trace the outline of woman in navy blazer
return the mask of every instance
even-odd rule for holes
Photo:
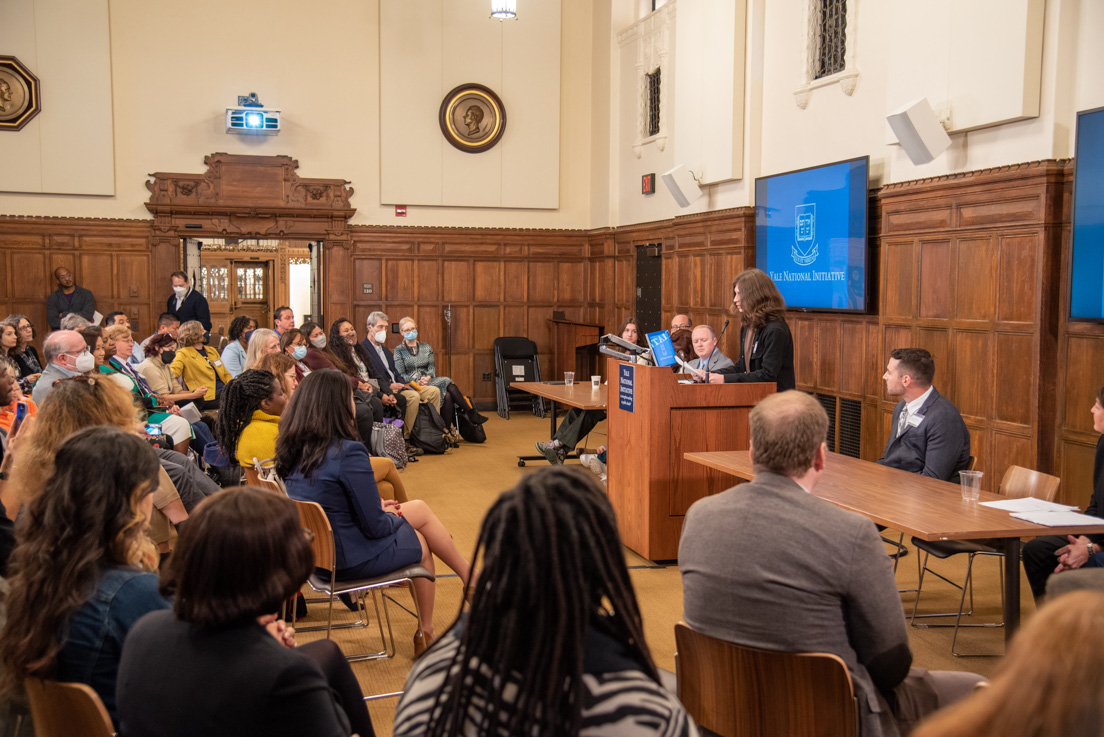
[[[316,502],[322,506],[334,531],[337,580],[350,580],[380,576],[409,565],[420,564],[432,572],[434,553],[456,572],[467,590],[472,567],[458,550],[449,532],[424,501],[414,500],[401,504],[393,500],[382,500],[378,492],[367,448],[357,438],[352,393],[345,375],[331,368],[311,372],[297,389],[283,415],[276,447],[276,471],[284,478],[288,493],[294,499]],[[433,641],[434,581],[415,579],[414,584],[422,621],[413,641],[418,655]]]

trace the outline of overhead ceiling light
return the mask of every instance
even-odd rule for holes
[[[517,16],[516,7],[516,0],[491,0],[491,18],[495,18],[501,20],[511,19],[516,20]]]

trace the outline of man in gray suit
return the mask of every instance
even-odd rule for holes
[[[901,397],[894,410],[890,434],[885,451],[877,463],[922,475],[954,482],[959,481],[959,472],[968,468],[970,453],[970,435],[956,407],[933,387],[934,364],[929,352],[918,347],[893,350],[884,377],[888,395]]]
[[[862,737],[895,736],[906,732],[923,716],[968,694],[981,678],[973,674],[913,670],[905,620],[892,569],[873,522],[859,515],[839,508],[811,494],[826,463],[828,418],[823,408],[811,396],[794,390],[766,397],[750,412],[750,452],[756,474],[755,480],[693,503],[686,516],[678,554],[684,589],[684,619],[690,628],[721,639],[767,650],[832,653],[844,660],[850,672],[859,704]]]
[[[705,325],[699,325],[692,330],[692,347],[697,358],[688,363],[692,368],[699,369],[708,373],[714,373],[721,369],[735,369],[734,363],[726,356],[717,349],[718,343],[718,338],[712,327]]]
[[[56,381],[92,371],[95,367],[95,359],[89,351],[84,337],[76,331],[61,330],[50,333],[45,340],[43,347],[43,355],[46,365],[32,392],[32,399],[39,408],[52,390]]]

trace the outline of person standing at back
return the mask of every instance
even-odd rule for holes
[[[970,436],[961,415],[953,404],[936,390],[932,384],[935,368],[930,352],[917,348],[904,348],[893,350],[884,375],[888,395],[901,398],[893,412],[890,434],[885,451],[877,463],[929,477],[955,482],[959,481],[959,471],[966,470],[970,456]]]
[[[47,321],[53,331],[61,329],[61,317],[74,312],[90,322],[92,322],[96,306],[95,298],[91,291],[76,285],[72,272],[67,267],[59,267],[53,272],[59,288],[47,297],[46,303]]]
[[[210,332],[212,325],[209,304],[204,295],[192,289],[186,273],[182,271],[174,271],[171,276],[173,294],[167,300],[166,311],[175,314],[181,324],[194,320],[199,322],[203,327],[206,334]]]

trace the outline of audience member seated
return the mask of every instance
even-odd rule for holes
[[[245,369],[255,369],[263,356],[279,352],[280,336],[273,329],[261,328],[253,331],[249,339],[246,352]]]
[[[212,325],[210,317],[209,304],[204,295],[196,291],[191,287],[187,274],[181,270],[171,273],[171,281],[173,294],[167,299],[166,312],[174,313],[182,325],[190,321],[196,321],[200,323],[205,333],[210,331]]]
[[[172,374],[171,365],[175,358],[177,350],[177,339],[167,333],[152,337],[147,347],[146,353],[147,357],[137,368],[139,373],[154,393],[163,399],[179,404],[202,400],[208,388],[201,386],[193,390],[186,390],[181,387],[178,378]]]
[[[131,394],[113,381],[97,376],[82,376],[59,381],[45,402],[41,404],[32,429],[21,441],[9,484],[5,486],[3,504],[12,520],[21,506],[35,499],[41,491],[54,467],[55,453],[70,434],[89,426],[108,425],[144,437],[139,411],[135,406]],[[162,554],[171,551],[176,534],[174,525],[187,520],[188,514],[169,476],[162,471],[153,496],[154,511],[150,525],[149,535]]]
[[[680,313],[673,316],[668,333],[669,332],[672,336],[680,330],[691,330],[693,326],[691,318],[688,314]]]
[[[116,722],[116,677],[124,641],[134,622],[149,612],[170,607],[158,591],[157,554],[146,533],[160,470],[153,448],[133,434],[111,427],[89,427],[67,438],[57,449],[56,460],[42,493],[31,500],[20,522],[19,542],[9,564],[11,591],[7,599],[7,619],[0,637],[1,691],[9,693],[28,676],[91,685]]]
[[[96,360],[90,351],[83,336],[76,331],[62,330],[49,334],[45,340],[43,354],[46,365],[34,388],[32,395],[33,400],[40,408],[58,380],[75,376],[93,371],[96,366]]]
[[[93,324],[90,321],[75,313],[72,313],[62,318],[60,330],[68,330],[79,331]]]
[[[279,379],[270,372],[256,369],[248,369],[228,384],[219,413],[216,429],[219,444],[226,454],[235,458],[240,466],[252,468],[255,460],[261,461],[275,458],[280,416],[284,411],[287,399]]]
[[[1046,593],[1047,581],[1051,574],[1075,569],[1104,567],[1104,533],[1075,536],[1046,536],[1033,539],[1024,545],[1022,554],[1023,566],[1036,601],[1041,603]],[[1104,434],[1097,440],[1093,471],[1093,490],[1085,514],[1100,517],[1104,516]],[[1099,390],[1091,410],[1094,432],[1104,433],[1104,385]]]
[[[774,382],[778,392],[794,389],[796,385],[792,337],[785,315],[785,302],[773,280],[763,271],[753,268],[741,272],[733,281],[733,305],[741,315],[740,352],[734,366],[709,376],[710,383]]]
[[[55,269],[54,275],[59,288],[48,296],[46,302],[46,310],[47,322],[52,330],[75,329],[68,328],[61,322],[66,316],[71,314],[86,320],[86,326],[92,320],[96,309],[96,303],[94,295],[89,290],[76,285],[72,272],[64,266]]]
[[[371,363],[372,373],[380,378],[381,393],[393,392],[394,404],[404,421],[403,434],[408,440],[418,413],[418,405],[423,402],[429,403],[439,410],[441,405],[441,396],[439,390],[432,386],[423,386],[416,389],[403,381],[394,361],[392,353],[385,346],[390,318],[384,313],[376,311],[370,314],[366,320],[367,336],[360,344],[364,349]]]
[[[400,504],[380,499],[367,449],[357,438],[351,389],[345,376],[334,370],[313,371],[300,386],[284,413],[276,451],[276,472],[284,479],[289,495],[294,499],[317,502],[323,507],[334,530],[337,566],[336,579],[342,581],[380,576],[409,565],[420,564],[433,572],[435,554],[457,574],[465,588],[470,579],[471,567],[458,550],[447,529],[424,502],[416,500]],[[420,654],[433,639],[434,581],[415,579],[414,590],[420,609],[420,627],[414,637],[415,654]]]
[[[21,340],[16,322],[6,320],[0,323],[0,357],[6,360],[17,374],[17,380],[25,380],[24,387],[30,390],[33,384],[32,378],[36,381],[38,377],[30,374],[23,376],[23,369],[17,359],[18,347]]]
[[[345,318],[340,318],[331,324],[328,345],[335,368],[349,376],[354,386],[354,400],[358,433],[366,446],[370,446],[372,426],[376,422],[381,422],[385,416],[385,408],[383,402],[382,385],[389,383],[373,373],[372,364],[363,347],[358,344],[355,327]],[[396,406],[397,402],[388,405]]]
[[[225,368],[232,377],[237,377],[246,367],[246,351],[250,337],[257,328],[257,323],[255,319],[249,316],[242,315],[234,318],[231,322],[228,331],[229,342],[224,348],[221,355]]]
[[[535,446],[551,464],[562,464],[566,458],[597,424],[606,419],[606,412],[602,410],[587,410],[572,408],[566,414],[557,429],[553,438],[546,442],[537,442]],[[637,323],[634,317],[630,317],[622,324],[619,334],[621,338],[640,346],[647,345],[637,327]],[[635,356],[626,355],[626,361],[635,362]]]
[[[693,368],[705,372],[703,379],[711,373],[715,373],[720,370],[734,367],[733,362],[717,349],[718,341],[717,335],[711,326],[705,325],[699,325],[692,330],[692,350],[697,357],[688,364]]]
[[[692,629],[716,638],[766,650],[833,653],[848,665],[859,704],[860,733],[867,737],[903,734],[924,715],[969,693],[981,679],[970,673],[913,670],[905,619],[891,565],[873,522],[810,494],[827,462],[828,417],[816,399],[799,391],[787,391],[762,399],[750,413],[750,453],[756,476],[751,482],[695,502],[687,512],[681,536],[678,559],[683,582],[684,620]]]
[[[171,438],[178,453],[186,453],[190,445],[192,434],[190,423],[179,414],[172,400],[156,395],[143,377],[128,361],[134,341],[130,330],[120,325],[114,325],[103,330],[105,354],[110,356],[104,365],[99,367],[100,372],[115,380],[134,395],[137,404],[143,408],[146,422],[161,426],[163,433]]]
[[[328,368],[333,369],[337,368],[324,330],[314,322],[307,321],[300,326],[299,331],[306,341],[306,354],[302,360],[311,371]]]
[[[893,412],[890,436],[883,454],[877,463],[925,476],[955,482],[959,481],[959,472],[968,468],[970,453],[970,438],[969,433],[956,407],[932,386],[935,368],[929,351],[916,348],[893,349],[884,377],[887,393],[900,399]]]
[[[293,328],[281,334],[280,342],[281,350],[296,362],[296,375],[299,382],[312,370],[304,363],[307,353],[307,340],[298,328]]]
[[[1096,591],[1077,591],[1063,595],[1040,609],[1015,636],[995,676],[987,688],[978,689],[972,696],[924,721],[911,733],[913,737],[1063,737],[1099,734],[1104,723],[1104,672],[1099,665],[1104,659],[1104,640],[1099,636],[1104,624],[1104,594]]]
[[[116,311],[108,314],[103,321],[103,327],[106,328],[115,325],[120,325],[131,330],[131,325],[129,319],[125,313]],[[136,366],[145,360],[144,350],[143,347],[135,342],[129,362]]]
[[[196,321],[188,321],[180,326],[178,334],[178,349],[171,366],[172,375],[179,377],[186,388],[191,389],[203,386],[207,387],[207,391],[200,403],[202,409],[214,409],[218,407],[224,386],[233,379],[223,365],[218,352],[210,346],[205,346],[206,336],[202,325]]]
[[[175,313],[167,312],[160,315],[158,321],[157,331],[152,335],[141,342],[143,350],[154,337],[167,333],[171,335],[175,338],[178,337],[180,322]]]
[[[289,401],[299,383],[295,360],[284,353],[274,353],[263,356],[258,365],[258,369],[272,373],[280,382],[286,397]]]
[[[10,359],[17,374],[17,379],[21,382],[23,391],[30,392],[41,374],[42,369],[33,346],[29,344],[26,336],[29,331],[20,328],[21,322],[26,322],[25,317],[21,320],[19,315],[12,315],[0,323],[0,356],[4,356]]]
[[[412,736],[448,734],[693,736],[699,733],[678,699],[664,688],[646,643],[641,615],[623,555],[613,510],[601,489],[578,470],[554,467],[523,477],[517,487],[501,495],[486,514],[477,543],[476,556],[482,551],[483,565],[471,599],[470,612],[460,616],[444,636],[413,666],[395,714],[394,734]]]
[[[403,317],[399,324],[403,340],[394,351],[395,364],[404,382],[421,386],[433,386],[439,390],[441,398],[441,415],[449,427],[455,427],[455,416],[457,411],[468,409],[463,393],[448,376],[437,376],[433,349],[429,343],[418,341],[417,323],[410,317]]]
[[[11,424],[0,430],[0,580],[7,577],[7,566],[11,553],[15,546],[14,513],[9,517],[4,505],[8,498],[5,488],[15,457],[16,449],[25,430],[29,432],[34,422],[34,418],[28,418],[17,429],[16,433],[11,433]],[[14,370],[0,370],[0,402],[7,406],[13,401],[15,382],[13,376]],[[2,716],[4,699],[0,698],[0,716]],[[4,617],[3,607],[0,605],[0,620]],[[8,359],[0,359],[1,368]],[[7,417],[6,412],[0,412],[0,416]],[[4,586],[0,582],[0,590]]]
[[[279,495],[253,488],[227,490],[207,501],[182,533],[179,546],[165,573],[162,593],[173,598],[172,611],[155,612],[139,621],[128,635],[120,664],[117,688],[120,737],[155,735],[163,737],[236,737],[240,735],[346,737],[352,734],[369,737],[375,734],[357,680],[337,645],[327,638],[296,647],[294,631],[272,613],[305,582],[312,569],[312,552],[293,503]]]
[[[155,448],[160,465],[168,476],[176,490],[186,511],[190,515],[204,499],[220,491],[221,487],[209,476],[202,471],[199,466],[188,457],[173,450],[164,448]]]
[[[10,314],[4,321],[13,321],[16,325],[21,342],[17,347],[16,353],[13,357],[21,374],[32,375],[41,373],[43,369],[43,363],[33,343],[35,336],[35,328],[27,316],[20,314]],[[18,348],[21,344],[24,348]]]
[[[11,380],[12,384],[10,399],[6,404],[0,405],[0,430],[8,432],[14,422],[18,403],[25,402],[27,406],[28,417],[34,416],[37,412],[37,406],[30,397],[23,394],[16,376],[16,369],[14,363],[6,358],[0,357],[0,374],[4,374]]]
[[[281,337],[287,331],[295,328],[295,321],[294,312],[290,306],[283,305],[276,308],[273,313],[274,331]]]

